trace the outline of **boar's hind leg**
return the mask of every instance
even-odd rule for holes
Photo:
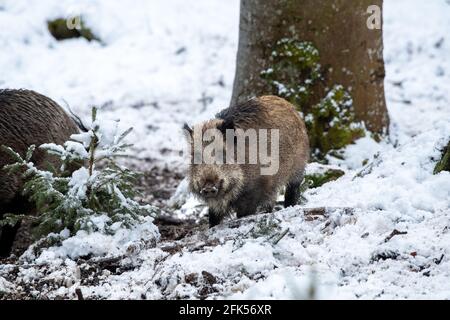
[[[284,204],[286,208],[288,207],[297,205],[300,199],[301,194],[300,187],[303,180],[303,173],[299,174],[292,180],[287,184],[286,189]]]

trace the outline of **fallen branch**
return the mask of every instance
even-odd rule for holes
[[[384,240],[384,242],[388,242],[389,241],[394,237],[398,235],[405,235],[408,233],[406,232],[402,232],[396,229],[394,230],[393,230],[391,234]]]
[[[279,237],[278,237],[273,241],[273,245],[275,245],[279,243],[288,233],[290,229],[288,227],[286,230],[281,233]]]
[[[329,216],[329,214],[333,212],[340,211],[344,212],[346,215],[350,215],[354,212],[354,208],[348,207],[318,207],[316,208],[303,208],[302,211],[306,218],[306,221],[311,221],[316,220],[321,217],[325,217]]]

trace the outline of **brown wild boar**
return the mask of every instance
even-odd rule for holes
[[[215,116],[216,118],[197,125],[192,129],[185,125],[191,148],[191,161],[188,172],[190,191],[206,203],[209,209],[209,223],[211,227],[220,223],[224,217],[234,210],[239,217],[255,214],[258,208],[271,212],[276,201],[277,195],[281,188],[286,186],[284,207],[297,205],[300,195],[300,185],[303,179],[304,172],[309,156],[309,142],[305,125],[294,106],[285,100],[275,96],[262,96],[224,110]],[[263,174],[263,169],[268,167],[268,162],[263,160],[264,151],[261,147],[261,141],[265,141],[263,137],[267,137],[267,156],[272,157],[274,168],[273,172]],[[237,161],[239,152],[244,152],[244,162]],[[209,153],[211,145],[219,146],[217,151]],[[258,151],[251,156],[251,147],[257,147]],[[196,161],[195,157],[201,155],[201,161]],[[211,160],[224,159],[223,163]],[[212,135],[205,134],[212,131]]]
[[[30,145],[40,146],[45,143],[51,143],[62,144],[69,139],[70,135],[79,132],[77,125],[73,119],[54,101],[40,94],[30,90],[0,90],[0,144],[10,147],[23,156]],[[22,183],[20,175],[10,175],[2,168],[7,164],[14,162],[10,155],[0,149],[0,219],[6,213],[23,214],[31,208],[27,201],[23,197],[21,193]],[[14,227],[3,227],[0,236],[0,256],[4,256],[9,254],[18,226]],[[33,163],[39,168],[48,169],[48,164],[57,165],[57,158],[49,157],[46,152],[37,148],[32,158]]]

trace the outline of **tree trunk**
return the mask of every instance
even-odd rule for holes
[[[376,5],[382,8],[383,0],[241,0],[240,31],[236,73],[231,104],[236,104],[254,96],[277,93],[261,76],[261,72],[271,67],[273,46],[281,39],[292,39],[311,42],[319,50],[320,62],[324,75],[321,85],[315,86],[310,101],[311,105],[318,103],[333,86],[339,84],[345,87],[351,95],[356,119],[364,122],[367,129],[373,132],[382,133],[387,131],[389,122],[384,93],[384,81],[385,73],[383,55],[382,29],[368,29],[367,22],[370,16],[367,12],[369,6]]]

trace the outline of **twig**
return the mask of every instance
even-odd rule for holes
[[[445,256],[443,253],[439,259],[434,258],[436,259],[433,259],[433,260],[436,265],[440,265],[443,260]]]
[[[388,242],[389,241],[394,237],[398,235],[405,235],[408,233],[406,232],[402,232],[396,229],[394,230],[393,230],[391,234],[384,240],[384,242]]]
[[[374,155],[374,160],[366,166],[352,178],[352,181],[356,180],[358,178],[362,178],[367,175],[372,173],[373,169],[379,165],[382,161],[380,157],[380,153],[378,151],[378,153]]]
[[[275,245],[279,243],[288,233],[290,230],[288,227],[286,230],[282,232],[280,236],[276,238],[273,242],[273,245]]]

